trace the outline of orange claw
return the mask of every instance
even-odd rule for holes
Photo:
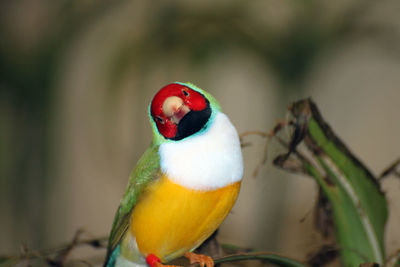
[[[187,252],[183,255],[190,260],[190,264],[197,263],[199,263],[201,267],[205,267],[203,266],[210,267],[214,267],[214,262],[212,258],[208,256],[201,254],[196,254],[191,252]]]

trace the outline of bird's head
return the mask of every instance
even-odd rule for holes
[[[154,97],[150,105],[149,111],[153,127],[164,139],[177,141],[193,135],[205,129],[212,116],[213,109],[220,109],[218,104],[212,96],[191,84],[177,83],[172,83],[160,89]]]

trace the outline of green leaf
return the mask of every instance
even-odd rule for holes
[[[383,265],[384,259],[384,229],[387,218],[387,205],[385,197],[381,190],[377,180],[369,170],[357,159],[334,133],[327,123],[323,119],[316,106],[310,99],[295,102],[289,109],[295,119],[294,125],[295,129],[287,153],[276,158],[274,163],[282,168],[293,170],[286,166],[293,166],[294,157],[300,167],[296,167],[295,171],[300,172],[300,170],[313,177],[318,183],[332,206],[334,224],[338,246],[344,266],[358,266],[364,262],[376,262]],[[302,142],[308,153],[301,153],[297,147]]]

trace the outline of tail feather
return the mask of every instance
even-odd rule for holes
[[[114,250],[107,253],[107,257],[103,267],[149,267],[146,263],[145,259],[140,253],[137,247],[136,240],[129,235],[125,237],[123,242],[117,246]],[[121,246],[126,246],[125,249],[121,250]],[[126,248],[128,248],[129,253],[126,253]],[[120,252],[125,251],[125,254]]]
[[[103,266],[104,267],[115,267],[116,265],[116,261],[120,254],[120,245],[118,245],[112,252],[108,251],[107,254],[105,262]]]

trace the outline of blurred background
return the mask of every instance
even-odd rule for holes
[[[222,1],[190,1],[58,0],[8,0],[0,2],[0,254],[18,253],[22,244],[33,249],[46,248],[69,242],[77,230],[82,226],[90,237],[106,236],[109,232],[116,208],[125,189],[129,173],[151,140],[151,130],[148,123],[147,106],[158,89],[173,81],[191,82],[213,94],[240,132],[255,130],[269,131],[279,118],[285,119],[288,105],[293,101],[311,96],[319,107],[323,116],[352,151],[377,175],[400,155],[400,2],[395,0],[299,1],[288,0]],[[272,166],[271,159],[283,150],[274,143],[268,151],[269,160],[254,178],[253,172],[262,157],[265,140],[255,136],[245,138],[254,145],[244,148],[245,174],[241,194],[232,212],[222,226],[219,235],[220,241],[251,248],[276,252],[302,260],[319,248],[322,242],[319,233],[313,229],[313,208],[317,195],[316,184],[310,179],[285,173]],[[389,255],[400,248],[400,180],[388,179],[383,183],[391,211],[386,233],[386,250]]]

